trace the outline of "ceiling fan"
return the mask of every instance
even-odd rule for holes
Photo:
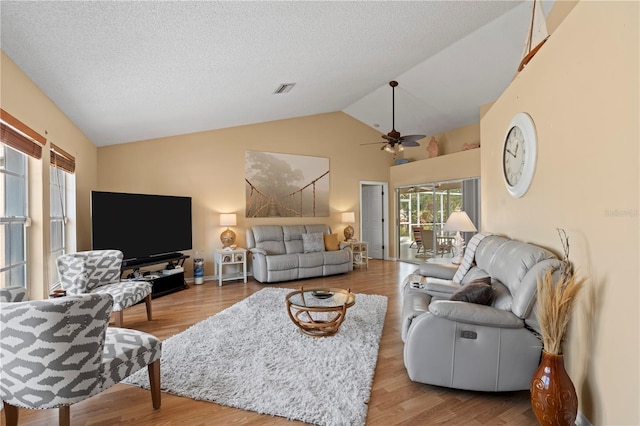
[[[417,141],[424,138],[426,135],[412,135],[402,136],[399,132],[395,130],[395,89],[398,85],[398,81],[390,81],[389,84],[392,88],[392,131],[386,135],[382,135],[383,140],[385,141],[360,144],[363,145],[383,143],[386,144],[380,149],[387,152],[392,153],[403,151],[405,147],[415,147],[420,145]]]

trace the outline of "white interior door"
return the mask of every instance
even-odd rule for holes
[[[381,184],[372,184],[361,186],[361,224],[362,240],[368,243],[369,258],[378,259],[384,259],[384,186]]]

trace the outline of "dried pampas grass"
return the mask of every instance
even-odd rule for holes
[[[561,277],[558,282],[554,284],[551,271],[549,269],[543,278],[538,280],[538,313],[537,313],[543,339],[544,350],[548,353],[557,355],[562,354],[562,346],[574,306],[577,295],[586,279],[577,277],[573,275]]]
[[[564,252],[562,263],[560,279],[555,284],[552,275],[552,271],[548,270],[544,276],[537,281],[537,287],[538,309],[537,314],[543,340],[544,350],[548,353],[557,355],[562,354],[562,345],[564,341],[569,321],[571,317],[577,296],[587,278],[574,275],[569,258],[569,247],[568,238],[564,230],[558,229],[562,241]]]

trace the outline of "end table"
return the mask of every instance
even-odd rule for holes
[[[368,243],[360,241],[345,241],[351,248],[353,255],[353,266],[356,267],[361,266],[365,266],[368,270]]]
[[[216,249],[214,253],[214,273],[217,277],[219,286],[222,286],[223,281],[243,279],[244,283],[247,284],[247,262],[246,264],[247,249],[238,247],[238,248],[232,250]],[[231,265],[242,265],[242,271],[236,274],[224,277],[223,274],[223,270],[224,266],[228,266]]]

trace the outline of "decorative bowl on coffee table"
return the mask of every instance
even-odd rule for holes
[[[346,310],[355,304],[355,294],[351,293],[350,289],[324,288],[315,288],[305,289],[301,287],[300,290],[293,291],[286,296],[285,301],[287,307],[287,311],[293,323],[297,325],[303,333],[315,337],[322,337],[331,336],[337,333],[346,316]]]

